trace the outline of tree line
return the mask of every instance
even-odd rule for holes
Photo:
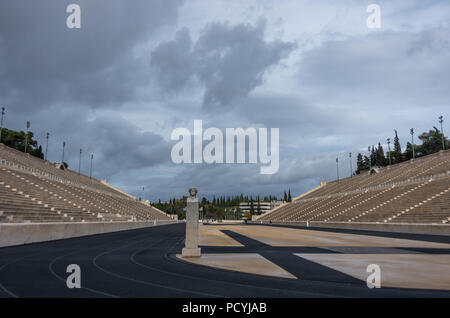
[[[418,136],[421,144],[412,144],[412,142],[407,142],[405,149],[403,152],[398,135],[397,130],[395,130],[392,149],[387,151],[386,153],[380,142],[375,146],[368,147],[368,151],[369,155],[363,155],[358,152],[357,161],[357,168],[354,174],[359,174],[364,171],[368,170],[372,167],[376,166],[383,167],[388,165],[395,164],[410,160],[410,159],[420,157],[438,152],[443,149],[448,149],[450,144],[449,140],[446,138],[438,128],[433,127],[433,129],[423,133]]]
[[[251,215],[257,215],[262,213],[261,204],[263,202],[279,201],[278,197],[274,195],[270,195],[262,197],[258,195],[254,196],[245,195],[241,193],[240,195],[226,196],[213,196],[212,200],[208,200],[205,196],[199,201],[200,215],[203,218],[219,220],[237,220],[242,218],[240,207],[240,203],[249,202]],[[152,203],[153,206],[169,214],[177,214],[179,219],[184,219],[186,215],[185,214],[186,201],[187,197],[183,196],[181,199],[174,198],[169,200],[169,202],[162,202],[160,201]],[[292,200],[290,188],[288,192],[284,191],[283,201],[289,202]]]
[[[20,151],[25,153],[25,145],[27,142],[27,150],[26,152],[33,156],[44,159],[44,155],[42,151],[42,146],[38,145],[37,141],[33,139],[35,134],[29,130],[27,134],[23,131],[19,131],[11,130],[6,128],[2,128],[1,137],[1,142],[5,145],[9,147]]]

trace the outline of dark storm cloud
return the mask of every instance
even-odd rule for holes
[[[98,119],[90,123],[86,128],[89,135],[94,137],[88,147],[95,149],[100,166],[99,169],[100,175],[110,175],[114,174],[120,170],[124,171],[146,167],[151,167],[168,161],[170,154],[170,145],[160,136],[152,132],[140,131],[132,124],[123,120],[122,118],[113,116],[103,119]]]
[[[188,28],[183,28],[176,33],[174,40],[166,42],[160,43],[156,49],[151,53],[151,64],[156,71],[156,76],[164,92],[171,93],[177,92],[185,87],[190,80],[195,71],[194,67],[195,60],[192,55],[191,50],[192,42]]]
[[[77,169],[79,149],[83,147],[83,168],[85,173],[90,153],[94,152],[95,164],[94,176],[112,176],[120,169],[138,169],[144,166],[150,167],[169,159],[169,145],[158,134],[140,129],[117,114],[98,115],[90,113],[91,109],[110,109],[135,99],[136,91],[148,81],[146,53],[136,54],[136,49],[151,39],[159,28],[176,22],[178,10],[183,0],[136,0],[131,5],[126,1],[77,1],[81,8],[81,29],[68,29],[66,25],[66,6],[73,1],[50,0],[30,1],[0,1],[0,88],[1,104],[7,107],[6,125],[11,128],[22,129],[22,121],[31,120],[33,130],[41,144],[45,144],[44,137],[47,131],[51,133],[49,155],[51,161],[60,161],[62,140],[67,141],[66,158],[72,169]]]
[[[254,26],[241,24],[235,26],[219,23],[212,23],[205,28],[197,41],[193,44],[188,29],[181,29],[176,35],[174,40],[160,44],[152,54],[152,65],[157,72],[157,77],[161,86],[167,91],[176,91],[182,88],[195,78],[204,86],[205,90],[203,101],[204,108],[216,109],[230,104],[245,97],[257,87],[263,83],[263,76],[270,68],[278,64],[282,59],[287,57],[296,47],[294,43],[277,40],[270,42],[264,40],[264,32],[267,26],[263,21]]]
[[[83,0],[77,1],[81,8],[81,29],[67,29],[66,24],[66,7],[72,1],[48,0],[33,1],[3,0],[0,5],[0,93],[10,106],[18,111],[31,110],[40,107],[45,107],[54,102],[63,100],[88,104],[92,107],[111,106],[119,104],[132,96],[137,84],[145,80],[143,61],[134,55],[132,49],[138,44],[143,42],[161,26],[176,21],[178,9],[182,0],[156,0],[152,1],[140,0],[133,1],[132,5],[126,1],[115,0],[111,1],[97,1]]]
[[[121,171],[125,172],[146,167],[152,167],[168,162],[170,158],[170,144],[159,135],[153,132],[141,130],[118,114],[110,114],[104,117],[100,116],[92,119],[74,109],[61,110],[51,109],[53,115],[60,118],[60,122],[53,125],[51,132],[49,157],[50,161],[61,161],[61,145],[63,140],[67,143],[65,159],[72,170],[78,170],[79,148],[83,149],[82,171],[88,173],[90,153],[94,154],[95,163],[94,176],[103,178],[113,176]],[[46,118],[36,118],[33,124],[38,127],[45,126]]]

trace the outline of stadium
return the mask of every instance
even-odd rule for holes
[[[214,314],[222,312],[248,314],[273,310],[271,300],[288,298],[296,309],[298,298],[450,298],[450,141],[444,133],[449,99],[449,76],[442,65],[449,65],[449,5],[441,2],[398,4],[318,4],[308,1],[265,2],[183,1],[137,1],[132,5],[120,0],[107,2],[39,0],[32,15],[24,11],[25,1],[0,1],[0,298],[150,298],[169,311]],[[242,299],[214,307],[208,307],[217,299]]]
[[[449,250],[450,151],[444,151],[379,170],[324,184],[246,224],[200,224],[199,243],[203,253],[200,258],[179,258],[184,240],[185,224],[107,184],[10,148],[2,144],[0,149],[1,161],[1,245],[1,288],[3,297],[277,297],[323,297],[328,296],[373,297],[449,297]],[[371,289],[366,286],[366,266],[377,263],[382,269],[383,289]],[[66,288],[66,268],[71,264],[77,264],[82,268],[83,286],[74,290]]]

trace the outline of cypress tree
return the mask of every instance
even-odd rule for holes
[[[378,147],[376,153],[377,151],[376,165],[379,166],[385,166],[386,164],[386,160],[383,147],[382,147],[380,143],[378,143]]]
[[[363,170],[369,170],[370,165],[369,158],[366,156],[364,156],[364,165],[365,169]]]
[[[398,133],[397,135],[397,130],[395,130],[394,144],[393,157],[393,162],[395,163],[399,163],[403,161],[402,157],[402,153],[401,146],[399,140]]]
[[[375,150],[375,148],[372,144],[371,150],[371,154],[370,155],[372,166],[375,166],[376,164],[377,158],[377,154]]]
[[[365,170],[365,167],[362,154],[360,153],[358,153],[357,158],[357,165],[356,174],[360,174],[361,172]]]

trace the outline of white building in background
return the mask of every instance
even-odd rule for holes
[[[272,201],[270,202],[260,202],[260,207],[261,213],[265,213],[274,209],[284,203],[282,202],[284,201]],[[240,210],[242,213],[249,212],[250,212],[251,208],[251,203],[249,202],[241,202],[239,208],[240,206]],[[258,202],[253,201],[254,214],[258,212]]]

